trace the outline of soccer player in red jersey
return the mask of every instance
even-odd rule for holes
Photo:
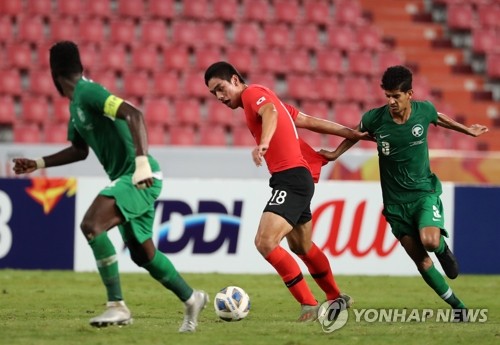
[[[298,137],[297,127],[305,128],[320,133],[339,135],[348,139],[357,140],[370,138],[361,133],[333,122],[306,115],[290,105],[282,103],[273,91],[261,85],[247,85],[239,72],[228,62],[216,62],[205,71],[205,83],[213,95],[231,109],[243,108],[248,128],[254,137],[257,145],[252,152],[253,162],[260,167],[264,159],[271,174],[270,183],[272,194],[263,211],[255,239],[255,246],[261,254],[276,270],[293,296],[301,305],[301,314],[298,321],[312,321],[317,320],[319,305],[303,277],[299,265],[289,253],[280,246],[281,240],[286,237],[290,250],[301,258],[318,285],[325,292],[327,300],[341,300],[347,308],[354,301],[350,296],[341,293],[334,279],[328,259],[325,255],[312,241],[312,219],[310,203],[314,193],[314,180],[317,180],[322,165],[326,163],[325,159]]]

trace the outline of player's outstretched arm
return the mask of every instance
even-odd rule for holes
[[[322,149],[317,152],[320,154],[330,161],[334,161],[339,158],[342,154],[348,150],[354,145],[358,142],[357,141],[349,140],[350,139],[346,139],[341,142],[337,148],[333,151]],[[360,127],[359,124],[355,129],[355,131],[359,131]]]
[[[17,175],[30,173],[38,169],[64,165],[86,159],[88,155],[89,151],[88,145],[83,140],[76,131],[72,145],[54,154],[36,159],[20,158],[14,158],[13,161],[14,165],[13,170]]]
[[[359,140],[373,140],[366,131],[366,133],[361,132],[331,121],[319,118],[305,114],[305,113],[300,112],[295,120],[296,127],[303,128],[319,133],[326,134],[335,135],[340,136],[353,141],[356,142]]]
[[[135,171],[132,177],[133,183],[140,189],[151,187],[153,184],[153,176],[150,164],[148,158],[148,143],[146,127],[142,112],[127,102],[122,102],[118,108],[116,113],[116,117],[126,120],[135,146],[136,154],[135,162],[136,164]]]
[[[477,137],[487,132],[488,132],[488,128],[483,125],[475,124],[469,127],[457,122],[446,115],[438,112],[438,126],[449,129],[466,134],[472,136]]]

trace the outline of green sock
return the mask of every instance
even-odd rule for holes
[[[150,274],[155,279],[161,283],[165,287],[170,290],[183,302],[187,301],[194,291],[184,280],[177,271],[170,260],[162,253],[157,250],[152,260],[143,266]]]
[[[108,237],[106,232],[103,233],[88,241],[89,244],[94,254],[96,261],[99,273],[107,291],[108,301],[118,301],[123,300],[119,275],[117,258],[115,249]]]
[[[444,251],[446,246],[445,245],[444,235],[443,237],[441,234],[440,238],[440,242],[438,247],[433,250],[434,253],[440,255],[438,254],[442,254]]]
[[[453,292],[442,275],[436,269],[433,264],[427,271],[420,271],[423,278],[428,285],[447,303],[453,308],[457,309],[466,308],[464,304]]]

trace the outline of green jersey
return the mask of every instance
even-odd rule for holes
[[[400,204],[412,202],[430,193],[442,193],[441,184],[436,175],[431,172],[430,167],[427,138],[428,128],[431,123],[437,124],[438,116],[435,107],[429,102],[412,101],[410,117],[404,124],[397,124],[391,116],[388,105],[370,110],[363,115],[361,122],[361,131],[368,132],[376,139],[379,161],[380,178],[384,204]]]
[[[75,136],[75,130],[94,152],[112,181],[125,174],[132,174],[135,169],[135,146],[127,123],[124,119],[115,118],[117,109],[122,100],[114,96],[106,89],[100,85],[84,78],[77,82],[70,105],[70,118],[68,130],[68,138],[71,142]]]

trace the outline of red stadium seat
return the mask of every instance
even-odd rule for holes
[[[289,97],[299,100],[307,100],[314,99],[318,97],[318,95],[315,91],[315,83],[310,76],[304,75],[296,75],[288,74],[287,77],[287,81],[288,91],[287,93]]]
[[[290,24],[297,24],[301,21],[300,8],[299,4],[297,0],[274,0],[274,21]]]
[[[9,0],[7,1],[2,1],[0,4],[0,13],[12,16],[16,16],[23,12],[23,4],[22,0]]]
[[[159,127],[164,128],[170,126],[172,121],[170,117],[171,113],[170,108],[170,104],[168,100],[164,98],[155,98],[146,100],[143,109],[144,116],[148,127]]]
[[[156,46],[152,46],[135,46],[132,50],[131,55],[131,59],[132,67],[137,71],[145,71],[149,73],[157,72],[159,64],[159,54],[157,50]]]
[[[163,20],[152,20],[148,21],[144,20],[143,19],[141,29],[142,29],[141,40],[141,45],[148,45],[152,44],[158,47],[162,47],[166,46],[168,42],[167,35],[167,27]]]
[[[192,46],[200,43],[198,42],[199,32],[198,23],[194,21],[175,21],[172,27],[173,33],[173,44],[177,46],[181,45]]]
[[[133,21],[129,19],[119,19],[111,21],[110,26],[110,42],[113,44],[121,44],[132,45],[132,43],[136,41],[135,30],[135,25]]]
[[[298,128],[298,136],[312,147],[315,148],[322,148],[323,144],[323,135],[319,133],[309,130],[302,128]]]
[[[253,71],[255,68],[255,64],[254,57],[253,53],[250,48],[246,47],[229,46],[226,51],[227,61],[235,66],[242,73],[247,73]]]
[[[25,42],[35,44],[39,43],[43,43],[46,39],[44,34],[43,23],[42,17],[38,16],[31,17],[24,17],[20,20],[18,24],[18,29],[19,27],[17,38],[18,36],[18,42]]]
[[[201,111],[199,102],[195,99],[178,99],[174,101],[175,117],[175,123],[179,125],[197,126],[201,123],[200,109]]]
[[[248,128],[243,126],[237,126],[239,127],[234,127],[232,130],[233,144],[235,146],[241,146],[252,147],[256,146],[256,142],[254,138]]]
[[[66,124],[60,123],[49,123],[44,126],[44,142],[47,143],[63,143],[68,142],[67,133],[68,135],[68,127]]]
[[[206,102],[207,109],[207,113],[206,124],[211,125],[218,125],[226,127],[232,127],[235,121],[234,121],[233,117],[235,117],[234,111],[215,99]]]
[[[97,17],[85,19],[80,18],[78,28],[79,26],[79,38],[78,43],[91,43],[100,44],[104,42],[105,40],[104,28],[104,24],[103,19]]]
[[[340,51],[335,49],[324,49],[326,50],[321,50],[317,52],[317,67],[318,71],[324,74],[344,74],[345,72],[343,65],[343,59],[342,55]]]
[[[480,4],[477,9],[478,21],[482,27],[487,28],[496,28],[496,29],[500,28],[499,17],[500,19],[500,5],[497,1],[497,3],[490,3]]]
[[[49,18],[53,13],[52,0],[27,0],[26,7],[28,16],[41,16],[45,18]]]
[[[164,49],[163,58],[163,69],[167,71],[172,71],[170,70],[179,71],[183,71],[189,69],[190,65],[189,64],[189,54],[188,47],[184,45],[176,45],[168,48]]]
[[[124,45],[114,45],[106,48],[106,52],[101,55],[101,60],[102,68],[108,70],[121,72],[125,71],[127,67],[126,64],[126,51]]]
[[[111,0],[86,0],[85,7],[86,5],[86,11],[89,17],[96,18],[107,19],[111,18],[112,14],[112,11],[110,6],[111,4]],[[164,1],[159,1],[162,2],[166,2]]]
[[[0,16],[0,41],[2,42],[9,43],[14,40],[13,29],[13,24],[11,19],[7,16]]]
[[[303,49],[296,49],[286,53],[284,56],[284,62],[285,60],[289,71],[293,73],[312,73],[312,67],[311,58],[308,51]]]
[[[332,75],[328,76],[322,76],[315,78],[315,85],[316,83],[315,91],[317,94],[319,99],[330,102],[336,102],[342,99],[342,90],[339,79],[338,75]]]
[[[305,23],[307,24],[295,25],[293,27],[293,43],[295,47],[300,48],[319,49],[321,46],[319,29],[317,24]]]
[[[426,77],[421,75],[417,75],[413,76],[412,86],[413,92],[413,99],[418,100],[432,100],[431,87]]]
[[[12,43],[7,46],[7,57],[8,65],[12,68],[24,69],[28,69],[32,67],[32,60],[31,51],[30,47],[28,43]]]
[[[183,17],[191,19],[200,20],[205,20],[210,18],[210,13],[208,9],[208,0],[197,0],[195,1],[185,1],[181,4],[183,4],[182,13]]]
[[[195,128],[191,126],[187,126],[183,125],[184,126],[176,126],[170,127],[168,131],[169,135],[169,141],[170,145],[181,146],[193,146],[197,144]]]
[[[373,97],[371,86],[366,77],[362,76],[353,76],[349,75],[345,76],[342,82],[343,86],[343,98],[345,101],[358,102],[358,103],[371,102]]]
[[[345,25],[356,26],[362,23],[363,19],[362,14],[362,9],[358,1],[354,0],[344,0],[340,1],[335,1],[335,13],[334,17],[335,21],[341,24],[341,25]]]
[[[283,51],[278,49],[264,49],[266,50],[261,50],[257,53],[257,57],[258,63],[257,65],[261,72],[265,72],[279,74],[283,74],[287,72],[287,66],[283,62]]]
[[[259,26],[254,22],[241,22],[236,24],[235,25],[233,30],[234,32],[234,45],[241,46],[253,48],[261,47],[262,43]]]
[[[42,134],[40,129],[37,125],[32,123],[26,124],[19,122],[14,125],[13,130],[13,139],[15,143],[20,143],[33,144],[42,142]]]
[[[328,2],[320,0],[309,0],[304,2],[305,18],[305,22],[313,23],[321,25],[325,25],[329,23],[330,19],[330,6]]]
[[[53,107],[53,111],[52,122],[57,123],[62,123],[66,124],[69,122],[70,114],[69,105],[69,101],[67,98],[63,97],[58,97],[56,98],[55,98],[52,105]]]
[[[21,105],[22,107],[21,118],[23,122],[28,123],[43,124],[49,120],[49,108],[48,103],[45,97],[32,97],[28,96],[22,98]]]
[[[274,90],[276,84],[276,80],[273,74],[267,73],[251,73],[253,74],[249,74],[248,81],[249,82],[253,84],[259,84],[264,86],[272,90]]]
[[[348,70],[350,74],[368,76],[373,76],[378,75],[378,71],[376,68],[376,63],[372,56],[372,52],[366,51],[351,51],[348,55],[348,62],[349,66]]]
[[[382,41],[381,34],[380,30],[374,25],[364,25],[356,28],[356,39],[359,44],[359,48],[362,50],[366,50],[374,52],[380,51],[383,47]]]
[[[238,10],[238,4],[237,0],[212,0],[212,6],[214,19],[223,21],[224,22],[234,22],[239,19]]]
[[[216,46],[221,48],[226,46],[226,34],[223,22],[217,21],[204,22],[206,23],[199,24],[199,38],[194,45],[197,46]]]
[[[274,48],[287,48],[291,41],[290,30],[286,24],[278,23],[280,24],[274,23],[268,23],[264,25],[264,41],[267,47]]]
[[[353,128],[359,125],[361,119],[362,113],[361,106],[357,103],[350,102],[346,103],[336,103],[334,107],[333,121],[345,126]]]
[[[495,79],[500,79],[500,54],[496,53],[494,54],[489,54],[486,58],[486,70],[488,77]]]
[[[348,26],[333,25],[329,26],[327,34],[328,34],[328,45],[333,48],[346,52],[358,49],[358,42],[356,42],[356,34],[353,28]]]
[[[242,17],[243,21],[249,21],[266,22],[270,20],[272,16],[271,6],[267,0],[243,0],[243,12]]]
[[[194,66],[197,71],[204,72],[209,66],[215,62],[223,60],[223,55],[219,47],[211,46],[213,47],[199,47],[195,49],[194,53],[195,57],[195,61]]]
[[[82,64],[84,68],[84,74],[90,71],[94,72],[99,71],[104,67],[101,66],[100,51],[98,44],[84,44],[79,46],[80,56]],[[45,55],[49,56],[48,51]]]
[[[143,72],[130,71],[123,74],[123,90],[125,94],[125,97],[129,98],[133,97],[137,97],[141,98],[147,96],[149,93],[149,78],[147,74]]]
[[[50,31],[49,40],[53,43],[64,40],[74,40],[75,37],[78,37],[78,32],[76,22],[73,17],[60,17],[62,18],[54,17],[50,17]]]
[[[200,144],[207,146],[226,146],[227,144],[226,136],[226,132],[224,127],[219,125],[213,125],[211,126],[204,126],[200,127],[199,135],[200,137]]]
[[[44,70],[32,69],[29,76],[30,84],[29,90],[31,95],[37,95],[49,97],[58,96],[58,92],[55,86],[52,78],[51,73],[48,69]]]
[[[447,7],[447,24],[450,29],[455,30],[470,30],[473,26],[475,22],[474,17],[474,12],[473,8],[469,5],[465,4],[455,5],[451,5]]]
[[[19,73],[16,69],[9,69],[7,70],[0,70],[0,94],[3,94],[13,96],[21,96],[23,92],[22,87],[21,77]]]
[[[476,54],[488,54],[494,52],[495,50],[499,50],[500,39],[497,33],[494,29],[488,28],[484,29],[480,28],[477,28],[472,31],[472,51]]]
[[[203,73],[193,72],[184,74],[183,82],[185,94],[189,97],[192,97],[200,99],[204,99],[210,96],[210,94],[204,82],[204,78]]]
[[[404,63],[404,59],[403,55],[400,51],[394,50],[384,50],[378,53],[378,71],[381,72],[385,71],[388,67],[396,65],[400,65]]]
[[[147,8],[147,13],[149,17],[156,19],[156,18],[161,19],[170,19],[174,18],[175,14],[174,0],[163,0],[159,1],[148,1],[149,6]]]
[[[77,17],[81,16],[82,13],[85,13],[86,6],[83,6],[83,4],[81,0],[57,0],[56,2],[56,6],[55,8],[59,16],[65,17],[63,16]]]
[[[111,92],[114,93],[117,91],[118,87],[116,72],[115,72],[111,70],[106,70],[108,71],[103,71],[99,73],[93,74],[90,76],[92,80],[101,85],[107,89]]]
[[[162,127],[156,126],[158,127],[150,126],[148,125],[147,131],[148,143],[150,145],[156,145],[160,146],[166,145],[167,141],[166,140],[166,132],[164,128]]]
[[[16,121],[16,116],[15,112],[14,101],[12,97],[8,96],[0,96],[0,105],[1,103],[0,112],[0,124],[4,125],[8,125],[12,126]]]
[[[330,111],[328,105],[326,101],[304,101],[300,107],[300,111],[308,115],[318,117],[324,119],[330,119]]]
[[[140,19],[144,17],[145,9],[145,2],[142,0],[118,0],[117,2],[118,8],[118,12],[119,16],[123,18],[127,18]]]
[[[153,74],[153,89],[152,91],[153,95],[160,97],[166,97],[173,98],[178,97],[183,95],[180,91],[180,83],[178,73],[167,70],[166,72],[157,72]]]

